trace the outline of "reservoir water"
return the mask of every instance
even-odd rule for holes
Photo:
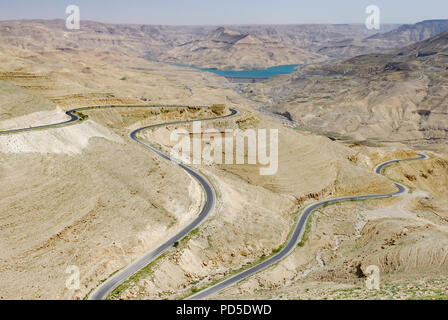
[[[297,71],[296,68],[298,66],[297,64],[289,65],[285,65],[270,67],[265,69],[247,70],[238,71],[234,70],[219,70],[215,68],[201,68],[193,66],[189,66],[181,65],[175,64],[180,66],[193,68],[199,70],[213,73],[219,76],[230,78],[234,78],[251,79],[260,79],[271,78],[277,75],[284,74],[290,74]]]
[[[265,69],[251,70],[236,71],[230,70],[220,70],[213,68],[206,69],[202,68],[197,68],[203,71],[211,72],[219,76],[225,77],[236,78],[271,78],[278,75],[283,74],[290,74],[297,71],[296,68],[299,65],[283,65],[279,66],[270,67]]]

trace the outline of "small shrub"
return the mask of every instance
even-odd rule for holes
[[[226,107],[224,104],[215,104],[210,107],[210,108],[212,112],[219,115],[223,113],[225,111]]]

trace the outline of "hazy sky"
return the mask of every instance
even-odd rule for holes
[[[231,24],[284,24],[307,23],[362,23],[366,20],[365,8],[372,4],[377,5],[381,10],[381,18],[383,23],[413,23],[427,19],[448,19],[448,0],[289,0],[142,0],[73,0],[69,1],[61,0],[0,0],[0,20],[29,19],[66,19],[65,9],[70,3],[80,6],[81,20],[92,20],[113,23],[192,25],[210,24],[214,25]]]

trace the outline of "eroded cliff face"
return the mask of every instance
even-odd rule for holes
[[[398,141],[412,143],[427,143],[444,142],[448,137],[448,115],[446,97],[448,93],[448,75],[447,32],[417,44],[396,51],[390,54],[374,54],[352,58],[319,66],[308,66],[295,75],[274,80],[270,83],[257,84],[258,89],[253,90],[255,94],[271,96],[276,102],[269,110],[282,113],[288,112],[301,128],[317,132],[351,137],[358,140]]]

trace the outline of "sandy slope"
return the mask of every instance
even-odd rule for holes
[[[447,257],[448,225],[445,195],[438,195],[446,181],[446,171],[442,173],[445,161],[437,157],[430,160],[412,163],[402,163],[387,170],[386,175],[415,188],[410,194],[396,199],[371,201],[333,206],[320,210],[313,219],[312,232],[305,246],[297,249],[290,257],[276,266],[238,285],[223,292],[215,298],[225,299],[234,297],[245,298],[320,299],[400,299],[431,297],[447,298],[448,290],[445,285],[448,265]],[[381,291],[370,291],[366,289],[364,272],[369,265],[379,266],[381,273]],[[425,176],[408,179],[410,166],[414,172],[426,173]]]
[[[393,185],[386,179],[370,173],[370,168],[355,167],[351,170],[346,169],[354,152],[349,149],[327,139],[298,133],[279,126],[268,119],[261,118],[256,127],[270,126],[280,128],[280,143],[290,147],[281,149],[279,171],[275,176],[260,178],[256,166],[220,166],[220,168],[207,168],[206,173],[212,180],[218,191],[220,205],[215,215],[200,228],[197,234],[182,243],[154,265],[150,270],[135,278],[132,284],[128,289],[116,294],[113,298],[147,298],[151,299],[172,298],[187,295],[199,288],[230,274],[231,270],[236,270],[260,259],[263,255],[268,256],[284,243],[292,227],[297,208],[318,199],[346,194],[383,192],[394,190]],[[270,279],[281,277],[284,273],[269,274]]]
[[[200,166],[200,170],[210,178],[218,193],[219,203],[212,217],[197,232],[174,248],[128,289],[119,294],[124,298],[172,298],[182,296],[276,251],[284,242],[294,223],[295,214],[299,207],[325,197],[393,190],[393,183],[371,173],[377,163],[414,152],[399,143],[382,148],[340,143],[308,132],[293,130],[255,112],[258,105],[238,95],[225,80],[209,74],[147,61],[115,50],[54,48],[29,37],[24,40],[10,39],[0,45],[0,127],[29,125],[63,115],[56,105],[63,110],[89,105],[164,103],[169,104],[198,105],[221,103],[238,107],[242,113],[238,118],[206,124],[220,129],[279,128],[279,171],[275,176],[261,177],[257,166]],[[82,298],[101,281],[165,239],[195,214],[202,200],[201,189],[180,169],[159,159],[128,140],[127,135],[132,129],[149,123],[200,117],[200,110],[154,112],[122,110],[89,112],[89,121],[74,126],[11,136],[0,136],[0,184],[8,187],[0,189],[0,298]],[[416,192],[401,203],[384,201],[329,208],[316,218],[310,241],[278,266],[225,293],[225,297],[278,297],[286,293],[293,299],[302,284],[301,273],[312,268],[307,284],[327,281],[334,287],[362,281],[355,275],[358,263],[380,263],[389,272],[407,265],[399,279],[405,280],[420,275],[429,265],[435,274],[440,269],[446,243],[444,200],[445,180],[435,179],[446,174],[443,159],[446,150],[440,149],[439,158],[429,165],[404,165],[390,174],[415,188]],[[71,265],[78,265],[82,274],[80,291],[70,291],[65,288],[66,268]],[[147,140],[169,148],[169,127],[146,133]],[[428,83],[424,79],[405,87],[415,93]],[[329,117],[325,123],[338,125],[346,121],[342,118]],[[263,286],[270,290],[257,293]],[[398,116],[391,114],[389,119],[396,120]],[[321,88],[317,84],[309,90]]]
[[[202,200],[202,192],[196,182],[182,171],[131,142],[119,130],[115,133],[92,120],[81,124],[55,129],[2,136],[2,161],[0,176],[3,185],[8,185],[9,189],[2,189],[1,203],[2,219],[2,270],[1,290],[3,298],[82,298],[92,288],[111,273],[125,266],[144,252],[154,247],[184,224],[191,220],[198,210]],[[83,286],[80,291],[70,292],[65,289],[65,268],[69,265],[80,266]],[[52,281],[45,280],[47,271]]]

